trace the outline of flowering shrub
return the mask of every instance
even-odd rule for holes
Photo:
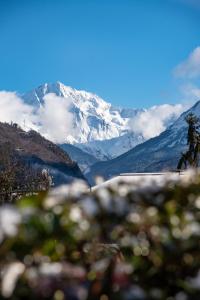
[[[5,205],[0,207],[0,299],[33,299],[106,300],[111,299],[142,300],[191,300],[200,299],[200,280],[198,274],[200,270],[200,176],[193,174],[188,180],[177,181],[166,180],[160,185],[153,184],[142,187],[123,180],[108,187],[103,187],[90,193],[83,182],[78,181],[70,185],[54,189],[47,194],[44,193],[19,200],[15,205]]]

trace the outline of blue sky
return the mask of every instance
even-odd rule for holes
[[[59,81],[78,89],[84,89],[96,93],[108,101],[116,105],[130,107],[148,107],[156,104],[169,103],[175,103],[181,100],[180,86],[183,79],[178,79],[173,76],[173,71],[176,66],[186,59],[191,52],[200,44],[200,11],[199,0],[47,0],[12,0],[0,0],[0,90],[16,90],[21,93],[29,90],[45,82]]]

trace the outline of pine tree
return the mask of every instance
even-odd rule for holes
[[[191,113],[186,116],[185,120],[188,124],[187,143],[189,147],[189,149],[184,153],[182,153],[182,155],[178,163],[177,168],[178,170],[182,169],[183,164],[185,169],[189,167],[198,167],[199,156],[200,150],[200,134],[199,132],[200,122],[199,118],[192,113]]]

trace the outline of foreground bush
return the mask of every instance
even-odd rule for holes
[[[103,188],[90,193],[82,182],[76,182],[70,186],[52,190],[48,195],[44,194],[22,199],[14,206],[0,206],[0,261],[1,279],[0,299],[51,299],[60,300],[65,299],[76,300],[140,299],[157,300],[193,300],[200,299],[200,280],[198,274],[200,267],[200,177],[197,173],[185,182],[176,182],[168,180],[160,186],[150,185],[139,187],[123,181],[108,188]]]

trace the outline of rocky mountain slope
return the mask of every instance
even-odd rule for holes
[[[32,130],[28,132],[24,131],[15,124],[0,123],[0,146],[8,142],[14,150],[17,156],[19,156],[21,160],[30,164],[36,168],[41,168],[39,169],[47,168],[50,172],[53,177],[53,181],[55,185],[68,182],[75,178],[84,178],[84,177],[77,164],[74,162],[72,160],[66,152],[61,149],[56,145],[43,137],[38,133]]]
[[[175,170],[182,151],[185,151],[186,147],[187,127],[185,120],[186,115],[191,112],[200,117],[200,100],[192,108],[185,112],[166,130],[158,136],[147,141],[137,146],[131,150],[116,158],[109,161],[99,162],[92,166],[86,175],[90,183],[94,184],[94,180],[95,176],[99,175],[107,179],[113,176],[118,175],[121,173],[142,172],[152,172],[164,170]]]

